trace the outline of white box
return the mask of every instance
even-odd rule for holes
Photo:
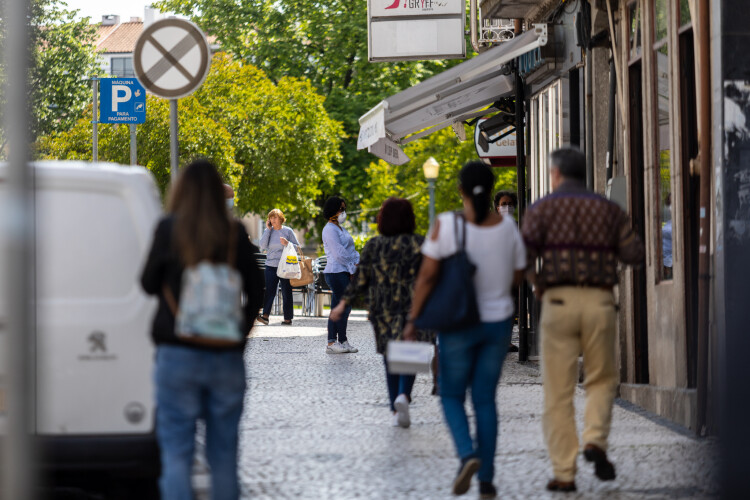
[[[386,358],[388,363],[388,369],[391,374],[403,374],[407,375],[430,371],[432,358],[434,353],[434,347],[432,343],[424,342],[390,341],[387,346]]]

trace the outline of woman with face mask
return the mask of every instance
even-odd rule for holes
[[[334,196],[329,198],[325,203],[323,209],[323,215],[328,221],[322,232],[322,238],[327,259],[327,264],[323,272],[326,281],[332,291],[331,304],[331,311],[337,306],[356,271],[359,260],[359,254],[355,249],[353,238],[342,226],[346,218],[346,203],[342,198]],[[347,323],[351,307],[347,307],[336,322],[329,318],[328,325],[328,341],[326,352],[330,354],[354,353],[359,351],[348,342],[346,333]]]
[[[517,204],[517,194],[508,190],[497,191],[494,197],[494,207],[496,212],[504,216],[508,216],[512,219],[514,217]]]

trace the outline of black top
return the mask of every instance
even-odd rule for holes
[[[244,349],[244,342],[238,346],[220,348],[199,346],[195,344],[181,341],[174,332],[174,317],[163,295],[163,287],[165,283],[169,286],[175,298],[180,296],[181,281],[184,268],[172,244],[172,235],[174,223],[174,216],[167,216],[160,221],[156,229],[151,249],[141,277],[141,284],[146,293],[159,296],[159,306],[153,321],[152,338],[155,344],[170,344],[183,345],[202,349],[221,350]],[[237,229],[236,267],[243,279],[243,288],[247,298],[244,308],[244,330],[249,333],[262,303],[264,288],[264,278],[254,256],[260,250],[251,243],[243,226],[239,221],[233,221]]]
[[[362,296],[366,298],[369,315],[375,334],[377,351],[384,355],[389,340],[400,340],[411,305],[414,285],[422,260],[421,247],[425,237],[413,234],[400,234],[393,236],[378,236],[370,239],[362,250],[356,276],[349,284],[342,298],[350,304],[354,298]],[[434,332],[418,331],[417,336],[420,341],[434,342],[435,336]]]

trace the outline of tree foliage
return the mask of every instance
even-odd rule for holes
[[[325,106],[330,115],[344,124],[345,137],[341,147],[342,158],[336,164],[336,187],[347,199],[352,207],[356,207],[366,194],[369,181],[366,168],[372,158],[367,151],[356,151],[356,140],[359,130],[358,118],[385,97],[411,86],[454,64],[454,61],[431,61],[388,63],[368,63],[367,13],[365,0],[162,0],[154,4],[164,11],[170,11],[189,16],[207,32],[217,37],[222,46],[241,60],[251,62],[264,70],[275,82],[286,76],[306,77],[326,97]]]
[[[31,64],[29,79],[32,138],[71,128],[91,99],[90,83],[82,79],[101,72],[97,57],[95,46],[96,27],[90,24],[89,18],[75,20],[77,11],[67,9],[67,4],[59,0],[31,0],[30,5],[30,50]],[[6,70],[3,64],[0,71],[4,75]],[[0,96],[0,103],[4,103],[4,96]],[[4,36],[5,30],[1,29],[0,36]],[[4,45],[4,40],[0,37],[0,42]],[[6,140],[3,133],[2,144]]]
[[[428,183],[423,174],[422,166],[429,157],[434,157],[440,165],[439,175],[436,181],[435,190],[436,214],[441,212],[460,209],[462,202],[457,189],[459,172],[464,163],[477,158],[473,141],[459,142],[452,129],[444,129],[421,140],[410,143],[403,149],[411,161],[401,166],[392,165],[382,160],[371,163],[367,168],[371,181],[369,193],[362,204],[363,216],[372,222],[372,229],[374,230],[374,218],[383,201],[389,197],[395,196],[409,199],[414,207],[418,233],[426,234],[429,224],[429,198]],[[516,189],[517,181],[516,168],[495,168],[494,172],[496,177],[496,189]]]
[[[314,201],[320,195],[320,184],[333,175],[331,164],[338,156],[338,145],[341,135],[341,125],[328,116],[323,106],[323,97],[317,94],[307,80],[283,77],[276,83],[269,80],[262,71],[252,65],[233,60],[225,54],[217,54],[213,60],[211,71],[202,87],[191,96],[179,101],[180,124],[179,129],[180,155],[182,164],[196,157],[207,157],[217,164],[225,178],[235,189],[236,205],[241,213],[263,213],[276,206],[299,220],[318,214]],[[162,191],[166,190],[169,180],[169,107],[166,101],[149,95],[147,102],[147,121],[137,128],[138,160],[153,172]],[[91,124],[87,114],[79,119],[73,129],[43,138],[39,145],[41,155],[46,158],[91,160]],[[129,163],[129,128],[123,125],[100,125],[99,140],[99,155],[102,160],[123,163]]]

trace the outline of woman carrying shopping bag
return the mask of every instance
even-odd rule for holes
[[[525,249],[515,222],[493,210],[491,197],[495,176],[486,164],[475,160],[466,164],[459,174],[459,189],[463,202],[463,213],[444,213],[440,215],[422,249],[423,260],[416,282],[410,317],[404,331],[405,340],[415,340],[417,328],[440,317],[443,326],[435,325],[438,330],[440,377],[440,394],[446,422],[452,435],[460,462],[459,469],[453,483],[453,494],[460,495],[468,492],[473,474],[478,472],[481,498],[493,498],[497,495],[493,482],[498,425],[495,395],[510,338],[514,306],[510,291],[513,283],[520,284],[526,263]],[[476,439],[472,439],[464,404],[469,387],[476,418]]]
[[[265,299],[262,314],[258,316],[257,320],[264,325],[269,325],[269,315],[280,284],[282,293],[284,319],[282,325],[291,325],[293,317],[293,303],[292,288],[288,278],[278,277],[278,267],[285,248],[290,242],[299,250],[299,244],[293,229],[283,225],[286,219],[280,209],[273,209],[268,213],[265,230],[260,240],[260,249],[267,252],[265,272]]]
[[[400,339],[410,307],[414,283],[422,260],[421,249],[424,237],[415,233],[415,217],[411,203],[407,199],[390,198],[383,203],[377,217],[378,230],[380,235],[369,240],[363,249],[357,275],[346,290],[338,305],[331,311],[330,318],[335,322],[342,317],[348,305],[358,296],[365,296],[370,318],[375,334],[377,352],[384,356],[387,385],[393,417],[392,426],[410,427],[409,405],[411,401],[411,393],[415,380],[415,375],[399,375],[390,373],[385,355],[388,341]],[[435,336],[419,331],[420,340],[432,342]]]

